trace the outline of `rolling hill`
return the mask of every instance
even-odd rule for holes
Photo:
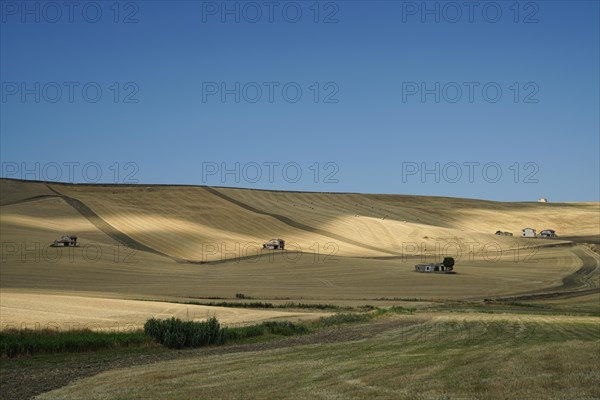
[[[83,296],[137,300],[232,298],[237,293],[271,301],[373,302],[407,298],[432,299],[473,299],[489,297],[529,295],[566,290],[595,290],[598,286],[598,257],[587,249],[565,241],[561,237],[598,237],[600,222],[599,203],[505,203],[477,200],[417,196],[286,192],[190,186],[147,185],[78,185],[1,179],[0,232],[2,236],[2,263],[0,277],[2,293]],[[439,262],[446,253],[457,258],[457,275],[418,274],[413,272],[415,262]],[[518,238],[523,226],[556,229],[559,240]],[[55,249],[47,245],[63,234],[78,234],[79,248]],[[275,236],[287,240],[287,252],[261,250],[261,244]],[[496,230],[513,231],[514,237],[494,236]]]

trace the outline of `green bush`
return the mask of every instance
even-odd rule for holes
[[[164,342],[164,330],[160,327],[162,327],[161,321],[157,319],[152,318],[147,320],[144,326],[144,333],[149,336],[153,338],[159,342]]]
[[[386,310],[390,313],[399,314],[409,314],[413,313],[413,309],[406,308],[401,306],[393,306]]]
[[[267,330],[268,334],[277,335],[287,336],[291,336],[297,334],[301,334],[308,333],[308,328],[302,325],[297,325],[289,321],[277,322],[274,321],[270,322],[265,322],[261,325]]]
[[[300,303],[288,302],[288,303],[277,305],[276,308],[298,308],[307,309],[334,310],[338,310],[342,309],[342,307],[335,305],[331,304],[311,303]],[[347,309],[347,307],[343,308]]]
[[[443,265],[450,271],[452,271],[455,264],[455,261],[453,257],[445,257],[443,261]]]
[[[184,321],[174,318],[164,320],[150,319],[144,324],[144,333],[154,339],[159,343],[169,348],[174,348],[178,349],[186,347],[196,347],[214,344],[221,344],[223,341],[223,332],[217,319],[213,317],[204,322]]]
[[[177,349],[188,347],[197,347],[215,344],[223,344],[233,341],[238,341],[254,337],[272,335],[289,336],[309,332],[307,327],[289,322],[264,322],[260,324],[242,327],[221,328],[217,319],[213,317],[204,322],[183,321],[173,318],[164,320],[150,319],[145,323],[144,330],[145,334],[151,337],[164,346]]]
[[[78,352],[93,351],[110,348],[129,347],[138,347],[152,343],[142,332],[97,332],[89,330],[58,331],[49,329],[41,330],[27,330],[8,330],[0,333],[0,355],[7,357],[14,357],[28,355],[45,354],[65,352]]]
[[[162,320],[152,318],[146,321],[143,332],[98,332],[83,330],[62,332],[53,330],[9,330],[0,332],[0,355],[7,357],[45,353],[76,352],[91,351],[109,348],[149,346],[155,341],[169,348],[197,347],[243,340],[250,338],[264,336],[289,336],[308,333],[312,328],[316,328],[342,324],[367,321],[387,313],[410,313],[411,310],[396,306],[388,309],[377,309],[366,313],[339,313],[308,324],[297,324],[287,321],[272,321],[250,326],[221,328],[218,320],[214,317],[202,322],[184,321],[174,318]],[[311,304],[291,303],[295,306],[316,306]]]
[[[238,341],[249,338],[254,337],[271,335],[288,336],[299,334],[304,334],[309,332],[308,328],[302,325],[298,325],[288,321],[280,322],[272,321],[270,322],[264,322],[260,324],[242,327],[224,328],[223,331],[223,336],[224,342]]]
[[[373,314],[367,313],[339,313],[331,316],[325,317],[320,318],[316,323],[317,326],[329,326],[350,323],[361,322],[366,321],[373,318]]]
[[[299,303],[289,302],[281,304],[276,304],[258,301],[248,302],[234,302],[230,301],[212,302],[185,301],[179,303],[182,304],[200,305],[211,306],[226,307],[235,308],[279,308],[284,309],[293,308],[310,309],[333,310],[349,310],[351,307],[343,307],[331,304],[307,303]],[[240,293],[239,293],[235,296],[240,299],[253,299]],[[241,295],[245,297],[239,297],[238,295]]]
[[[257,302],[215,302],[201,303],[199,302],[195,303],[191,302],[187,302],[187,304],[191,304],[202,305],[222,307],[239,308],[272,308],[276,307],[271,303]]]

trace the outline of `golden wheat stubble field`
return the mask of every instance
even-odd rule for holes
[[[596,235],[600,220],[599,203],[548,204],[528,203],[500,203],[476,200],[409,196],[270,192],[257,190],[164,186],[71,185],[0,180],[3,204],[0,209],[2,245],[1,287],[6,299],[21,294],[91,296],[98,301],[105,299],[185,300],[192,298],[234,298],[237,292],[256,299],[282,301],[374,303],[378,299],[416,298],[425,299],[456,299],[492,297],[532,292],[560,286],[564,277],[574,273],[582,266],[582,259],[569,247],[543,247],[560,241],[518,238],[520,227],[553,228],[561,235],[580,236]],[[440,262],[444,251],[454,256],[460,247],[455,275],[420,274],[413,272],[415,262]],[[80,247],[56,249],[47,246],[62,234],[78,234]],[[274,237],[284,238],[290,246],[287,252],[258,251],[260,244]],[[120,233],[149,251],[131,249],[118,241]],[[84,205],[95,215],[94,219],[74,208],[72,198]],[[492,235],[497,230],[511,230],[517,237],[508,238]],[[31,311],[47,315],[47,319],[60,318],[42,308]]]
[[[68,294],[43,294],[32,292],[15,292],[8,290],[0,294],[0,308],[2,315],[2,329],[39,329],[44,327],[61,330],[89,329],[99,331],[124,331],[142,329],[145,322],[152,317],[163,319],[174,317],[185,320],[205,320],[214,316],[225,326],[235,326],[246,325],[266,320],[276,320],[297,321],[305,319],[315,319],[329,314],[325,313],[243,309],[150,301],[128,300]]]

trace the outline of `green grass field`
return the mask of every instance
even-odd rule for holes
[[[592,399],[600,397],[599,322],[595,317],[542,316],[531,321],[516,314],[506,314],[490,320],[487,314],[470,313],[467,320],[460,314],[434,314],[422,313],[416,321],[414,315],[388,314],[378,319],[348,325],[334,330],[341,340],[330,343],[309,343],[296,346],[186,358],[110,371],[78,381],[61,389],[41,395],[40,399],[135,399],[158,398],[182,399],[197,398],[258,399],[484,399]],[[344,331],[354,329],[367,336],[344,340]]]

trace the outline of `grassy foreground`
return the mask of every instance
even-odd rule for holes
[[[530,316],[473,314],[469,315],[449,313],[429,316],[418,324],[403,324],[404,316],[393,314],[377,321],[363,321],[367,325],[384,322],[390,326],[378,334],[364,339],[327,343],[318,343],[260,351],[194,357],[109,371],[77,381],[65,387],[42,395],[39,399],[97,399],[101,398],[122,399],[166,398],[173,399],[205,398],[250,399],[461,399],[546,399],[550,398],[593,399],[600,397],[599,320],[595,317],[545,316],[534,318]]]
[[[0,332],[0,356],[12,358],[20,356],[42,354],[73,353],[132,347],[152,346],[152,338],[140,331],[126,332],[99,332],[88,330],[56,331],[48,329],[40,330],[10,330]]]
[[[212,318],[205,322],[191,322],[173,318],[166,320],[149,319],[143,331],[138,330],[130,332],[99,332],[88,330],[57,331],[51,330],[12,330],[0,332],[0,357],[12,358],[45,354],[77,353],[114,349],[149,347],[163,345],[168,348],[178,349],[186,347],[201,347],[211,345],[221,345],[235,343],[242,343],[254,338],[261,337],[268,339],[307,333],[309,329],[303,325],[297,325],[290,322],[269,322],[241,327],[221,328],[216,318]],[[324,319],[322,323],[327,323],[328,319]]]
[[[354,313],[340,313],[308,323],[297,324],[287,321],[268,321],[257,324],[239,327],[221,327],[215,316],[203,322],[184,321],[176,318],[162,320],[153,318],[147,320],[143,331],[137,330],[128,332],[94,331],[87,329],[59,331],[49,329],[35,330],[28,329],[0,331],[0,357],[10,358],[43,354],[74,353],[133,347],[148,347],[159,344],[175,349],[246,342],[258,337],[268,339],[309,333],[323,327],[365,321],[392,313],[405,313],[410,311],[398,306],[385,309],[376,309],[370,312]]]

